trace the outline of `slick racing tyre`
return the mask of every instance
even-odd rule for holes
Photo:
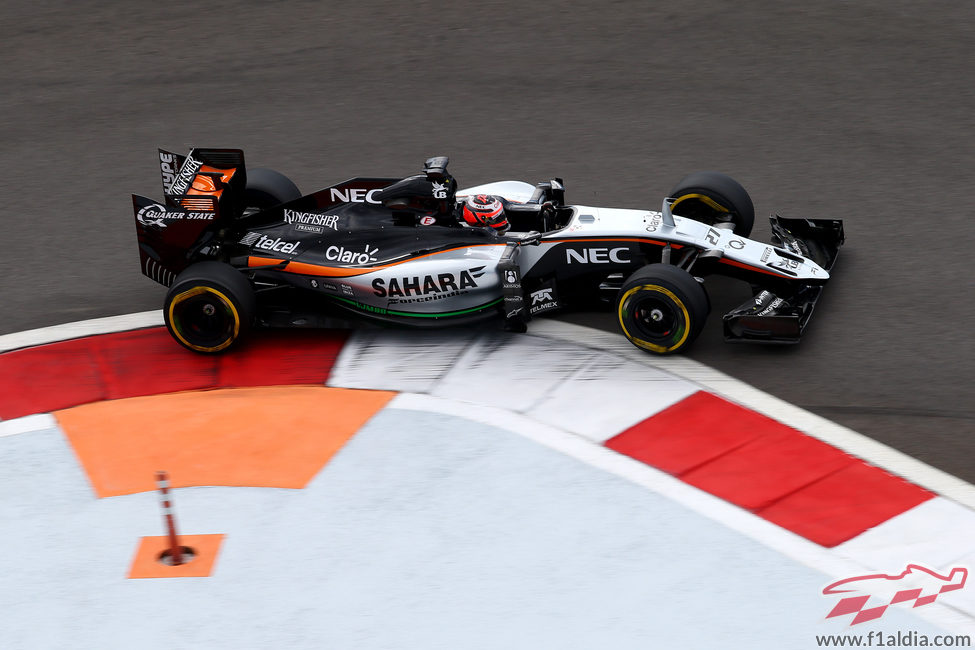
[[[693,173],[687,176],[674,187],[669,196],[676,199],[671,206],[671,211],[678,216],[685,217],[711,225],[730,222],[733,226],[733,232],[743,237],[749,237],[754,223],[754,209],[753,204],[746,190],[736,181],[727,175],[717,172],[702,171]]]
[[[245,206],[248,211],[256,211],[271,207],[299,198],[302,194],[295,184],[286,176],[272,169],[261,168],[247,169],[247,180],[245,190]]]
[[[617,300],[617,314],[619,323],[624,335],[636,346],[656,354],[668,354],[681,352],[694,341],[702,329],[710,310],[710,304],[705,288],[683,269],[667,264],[651,264],[635,271],[625,282],[619,292]]]
[[[202,353],[219,353],[231,347],[249,330],[256,311],[256,297],[248,280],[240,273],[227,264],[207,261],[194,264],[179,274],[167,294],[164,305],[164,317],[167,328],[175,340],[188,349]]]

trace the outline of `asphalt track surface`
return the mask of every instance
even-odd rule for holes
[[[92,2],[6,2],[0,32],[0,174],[0,224],[0,334],[82,319],[159,308],[165,291],[140,274],[129,194],[161,195],[154,149],[188,150],[192,146],[235,146],[245,149],[249,165],[278,168],[307,192],[354,175],[400,176],[415,172],[427,156],[447,154],[461,186],[508,178],[536,181],[563,176],[571,203],[654,208],[675,182],[691,171],[711,168],[731,174],[749,189],[760,217],[754,237],[768,238],[767,215],[844,218],[848,241],[802,345],[786,348],[724,345],[718,316],[748,298],[747,288],[724,280],[709,282],[714,314],[690,356],[972,482],[974,351],[975,292],[970,251],[975,232],[970,195],[975,165],[975,91],[971,35],[975,29],[975,4],[877,0],[796,5],[768,1],[670,3],[628,2],[447,3],[179,2],[132,5]],[[565,318],[611,330],[615,325],[609,314],[582,314]]]

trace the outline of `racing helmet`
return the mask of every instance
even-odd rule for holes
[[[473,227],[489,227],[500,233],[506,232],[509,226],[505,213],[503,205],[497,197],[490,195],[478,194],[466,197],[463,205],[462,214],[465,223]]]

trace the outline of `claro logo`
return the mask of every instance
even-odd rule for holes
[[[629,250],[626,246],[616,248],[590,248],[579,250],[568,248],[566,250],[566,262],[569,264],[575,263],[590,264],[607,264],[611,263],[624,264],[632,261],[629,257]]]

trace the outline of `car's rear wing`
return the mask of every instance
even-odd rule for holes
[[[191,258],[204,247],[222,222],[238,218],[243,213],[246,176],[243,153],[240,149],[213,149],[195,148],[186,157],[160,149],[159,162],[165,199],[161,202],[133,194],[133,207],[139,243],[142,269],[146,276],[168,287],[176,275],[188,265]]]

